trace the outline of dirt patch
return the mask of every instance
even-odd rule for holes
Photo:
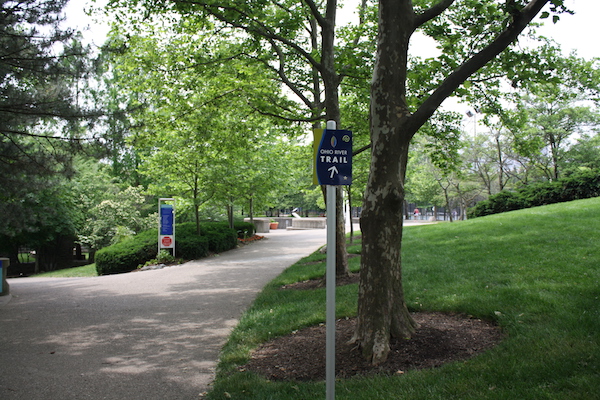
[[[308,280],[287,285],[284,285],[279,288],[282,290],[308,290],[320,288],[324,288],[326,285],[326,281],[323,277],[322,279],[318,279]],[[347,276],[340,278],[336,278],[336,286],[342,286],[357,283],[359,283],[359,273],[352,273]]]
[[[354,345],[348,343],[354,333],[355,319],[339,319],[336,324],[336,377],[341,378],[375,373],[394,374],[401,374],[410,369],[421,369],[438,367],[445,363],[467,359],[486,350],[498,343],[503,336],[499,328],[491,323],[461,315],[451,315],[440,313],[413,313],[414,318],[421,326],[410,340],[392,340],[391,351],[386,362],[376,367],[370,366],[362,357],[359,349]],[[325,379],[325,324],[303,329],[284,337],[277,338],[264,344],[252,353],[251,361],[240,369],[256,372],[271,380],[309,381]]]

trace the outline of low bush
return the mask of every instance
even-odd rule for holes
[[[255,234],[255,227],[252,223],[248,222],[235,222],[234,224],[234,228],[237,232],[237,236],[239,239],[243,239],[251,237]]]
[[[515,191],[503,191],[491,196],[486,200],[480,202],[468,211],[469,218],[479,217],[504,212],[532,207],[576,200],[596,197],[600,196],[600,171],[586,168],[572,173],[554,182],[540,182],[525,186]]]
[[[102,275],[113,274],[132,271],[139,265],[143,264],[148,260],[155,258],[157,254],[157,239],[158,233],[157,229],[152,229],[144,232],[115,244],[99,250],[96,254],[95,260],[96,262],[96,268],[98,275]]]
[[[229,228],[228,224],[219,222],[201,223],[199,235],[194,223],[177,224],[175,229],[176,235],[176,258],[187,260],[202,258],[211,253],[219,253],[237,247],[237,238],[250,236],[254,235],[254,228],[252,224],[241,222],[235,224],[235,229]],[[124,240],[114,245],[99,250],[96,255],[96,269],[99,275],[113,274],[132,271],[144,263],[157,257],[157,241],[158,233],[156,228],[141,233],[132,238]]]

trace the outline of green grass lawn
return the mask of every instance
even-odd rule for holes
[[[600,199],[596,198],[524,210],[459,222],[405,228],[403,246],[403,273],[407,304],[412,311],[439,311],[465,314],[496,322],[508,336],[498,346],[470,360],[452,363],[432,370],[408,371],[400,376],[371,376],[337,381],[335,399],[520,399],[600,399]],[[325,320],[325,289],[308,291],[276,290],[281,285],[323,276],[326,256],[316,253],[292,266],[264,288],[232,333],[222,352],[216,381],[209,395],[209,399],[316,399],[325,397],[325,382],[272,382],[247,371],[240,372],[237,367],[245,364],[252,350],[264,341]],[[337,317],[356,315],[357,284],[337,289]],[[351,269],[358,270],[360,261],[358,257],[350,259]],[[354,245],[349,252],[356,253],[360,246]]]
[[[64,269],[54,271],[46,272],[34,275],[36,277],[62,277],[60,278],[69,277],[87,277],[98,276],[97,273],[95,264],[89,264],[84,266]]]

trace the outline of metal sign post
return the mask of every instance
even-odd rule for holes
[[[336,218],[336,187],[332,185],[327,185],[327,244],[326,273],[326,400],[335,400],[335,360],[336,306]]]
[[[335,344],[336,322],[336,303],[335,299],[336,291],[336,186],[352,184],[352,135],[351,131],[336,130],[336,121],[328,121],[326,131],[315,131],[314,157],[315,173],[315,184],[326,185],[327,239],[326,278],[326,400],[335,400]]]

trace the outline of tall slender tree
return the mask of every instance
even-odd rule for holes
[[[385,361],[388,357],[390,337],[411,337],[418,326],[408,312],[403,291],[401,265],[404,187],[410,142],[418,130],[425,124],[446,98],[511,44],[548,2],[554,11],[564,11],[562,0],[509,1],[502,5],[495,2],[467,2],[448,0],[418,3],[416,7],[411,0],[380,0],[378,13],[379,29],[376,60],[371,89],[371,143],[372,152],[370,174],[365,196],[361,224],[363,239],[358,308],[358,321],[354,339],[360,346],[364,356],[374,364]],[[408,47],[415,30],[449,11],[452,6],[462,8],[465,19],[480,19],[491,18],[495,23],[490,32],[478,32],[481,40],[461,62],[456,62],[454,68],[415,110],[407,104]],[[454,34],[459,39],[465,32],[446,25],[447,34]],[[473,7],[492,7],[493,11],[482,14],[472,11]],[[473,25],[467,25],[473,30],[480,30],[482,25],[473,20]]]

